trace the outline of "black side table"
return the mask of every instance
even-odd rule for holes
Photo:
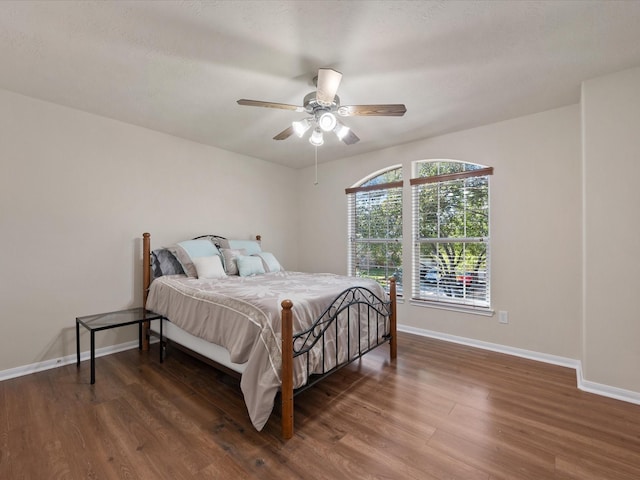
[[[142,307],[129,309],[80,317],[76,317],[76,337],[77,359],[77,366],[80,367],[80,335],[79,328],[81,324],[90,331],[91,339],[91,384],[95,384],[95,332],[134,324],[138,324],[139,334],[139,349],[142,349],[142,323],[147,321],[160,320],[160,340],[162,343],[162,315],[157,314]],[[161,347],[160,361],[162,362],[162,349]]]

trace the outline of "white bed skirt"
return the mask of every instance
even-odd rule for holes
[[[162,319],[163,323],[163,337],[175,342],[236,372],[241,374],[245,371],[246,364],[238,364],[231,361],[229,351],[221,346],[209,342],[201,338],[195,336],[181,329],[169,321]],[[159,322],[151,322],[150,329],[159,335],[160,331]]]

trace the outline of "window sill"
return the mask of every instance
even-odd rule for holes
[[[444,304],[446,303],[432,302],[429,301],[410,299],[409,304],[417,306],[457,312],[483,316],[493,316],[496,312],[490,307],[477,307],[466,305]]]

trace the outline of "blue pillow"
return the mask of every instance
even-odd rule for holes
[[[262,252],[260,244],[254,240],[228,240],[228,248],[235,249],[246,249],[247,255],[251,255]]]
[[[196,268],[193,262],[193,258],[208,257],[216,255],[220,256],[220,253],[216,246],[208,239],[204,239],[202,240],[190,240],[179,242],[173,248],[173,252],[176,257],[182,266],[185,273],[190,277],[198,277]]]
[[[200,240],[190,240],[179,242],[178,243],[187,253],[191,258],[204,257],[216,255],[220,255],[220,253],[216,247],[213,242],[207,239],[202,239]]]
[[[251,256],[241,256],[236,257],[237,266],[238,264],[239,275],[243,277],[255,275],[264,274],[265,270],[262,261],[261,257]]]

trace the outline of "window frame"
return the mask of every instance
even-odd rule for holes
[[[389,286],[388,279],[402,269],[403,233],[404,228],[402,215],[404,199],[404,191],[403,169],[402,165],[394,165],[373,173],[359,181],[351,187],[345,189],[348,205],[348,276],[360,276],[377,279],[388,291]],[[377,193],[382,191],[390,192],[395,198],[391,198],[399,207],[399,215],[394,221],[396,232],[400,234],[392,237],[359,237],[357,230],[358,218],[360,214],[358,210],[359,194],[366,194],[370,200],[375,198]],[[385,271],[383,277],[370,275],[371,267],[368,263],[367,269],[362,269],[357,259],[358,255],[359,245],[383,244],[387,246],[386,260],[380,265],[374,264],[372,268]],[[398,171],[399,180],[366,185],[379,177],[386,175],[394,171]],[[398,283],[397,296],[402,297],[402,285]],[[390,261],[394,255],[399,259],[396,263]],[[362,270],[368,271],[365,275],[361,274]]]
[[[411,294],[411,303],[417,305],[490,315],[494,313],[491,307],[490,228],[490,177],[493,173],[493,168],[474,163],[448,159],[432,159],[413,162],[413,176],[410,180],[412,209],[411,218],[412,224],[413,246],[411,272],[412,283]],[[467,228],[467,204],[463,196],[463,229],[465,234],[451,237],[443,236],[440,232],[440,221],[444,214],[439,200],[435,215],[438,233],[432,236],[421,237],[420,232],[429,226],[422,217],[421,194],[425,188],[435,188],[434,192],[438,199],[443,188],[453,186],[467,192],[467,179],[486,177],[486,197],[482,206],[486,211],[487,222],[485,235],[477,236],[466,236]],[[460,164],[464,171],[417,177],[419,166],[428,163]],[[433,245],[427,251],[433,249],[435,253],[424,255],[424,245]],[[476,253],[474,262],[478,262],[473,269],[468,268],[474,257],[473,250],[481,253]],[[472,253],[467,254],[468,245],[476,245],[471,249]],[[455,250],[455,261],[448,259]],[[460,213],[455,209],[455,215]]]

